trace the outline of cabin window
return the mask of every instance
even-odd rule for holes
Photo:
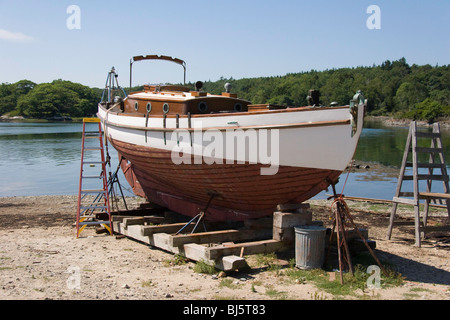
[[[163,111],[164,113],[168,113],[169,111],[169,104],[168,103],[164,103],[163,107]]]
[[[206,102],[202,102],[204,101],[198,103],[198,108],[200,112],[204,113],[208,110],[208,106],[207,106]]]
[[[146,107],[147,113],[150,113],[151,111],[151,107],[152,109],[150,101],[149,103],[147,103]]]
[[[237,102],[234,106],[234,110],[238,112],[242,111],[243,107],[242,108],[242,104],[238,103]]]
[[[135,111],[138,111],[138,102],[135,102],[134,109],[135,107]]]

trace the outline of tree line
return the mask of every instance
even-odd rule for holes
[[[385,115],[401,118],[432,121],[440,117],[450,117],[450,65],[441,66],[421,65],[409,65],[404,58],[392,62],[388,60],[377,66],[333,69],[321,71],[312,70],[307,72],[292,73],[282,76],[236,79],[222,77],[216,81],[204,81],[203,90],[215,94],[219,94],[224,91],[224,84],[228,82],[232,84],[232,92],[237,93],[239,97],[250,101],[255,104],[266,103],[293,106],[307,106],[307,97],[310,89],[320,90],[322,105],[330,105],[333,101],[345,106],[357,90],[362,90],[368,101],[367,113],[371,115]],[[56,80],[50,83],[37,84],[27,80],[22,80],[12,84],[4,83],[0,84],[0,114],[20,115],[31,118],[48,118],[58,116],[82,117],[94,115],[103,90],[64,80]],[[136,86],[131,91],[142,90],[142,86]],[[194,83],[188,83],[188,87],[194,88]]]
[[[34,118],[38,119],[60,117],[77,117],[90,116],[95,114],[97,109],[98,97],[98,90],[76,83],[59,79],[49,83],[37,84],[28,80],[22,80],[12,84],[2,83],[0,86],[0,114],[20,115],[29,118]]]
[[[400,118],[434,121],[437,117],[450,117],[450,65],[443,66],[419,65],[408,65],[404,57],[396,61],[385,61],[379,66],[332,69],[323,71],[312,70],[307,72],[293,73],[283,76],[254,78],[234,80],[221,78],[218,82],[205,81],[204,86],[206,91],[214,93],[222,93],[224,84],[228,82],[233,85],[233,91],[237,92],[239,96],[256,104],[267,103],[294,106],[307,106],[307,97],[310,89],[320,90],[322,103],[327,106],[336,101],[339,105],[347,105],[357,90],[361,90],[368,101],[367,113],[374,116],[385,115]]]

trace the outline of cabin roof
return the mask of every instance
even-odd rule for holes
[[[187,92],[163,91],[157,92],[143,91],[138,92],[129,93],[128,98],[135,99],[140,99],[147,100],[145,99],[160,100],[183,101],[193,100],[201,98],[204,99],[212,98],[233,99],[237,99],[237,98],[224,95],[217,95],[204,92],[193,91]],[[241,98],[237,100],[242,100]]]

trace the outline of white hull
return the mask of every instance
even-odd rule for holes
[[[123,116],[106,110],[100,105],[98,115],[102,122],[108,138],[134,145],[175,152],[174,165],[182,155],[192,154],[197,157],[190,160],[194,162],[202,157],[208,161],[228,163],[235,161],[246,161],[252,163],[270,164],[272,168],[278,166],[286,166],[338,170],[344,170],[353,157],[363,125],[364,105],[360,104],[358,108],[357,119],[353,119],[348,108],[332,108],[300,109],[287,112],[269,112],[253,114],[226,114],[218,116],[192,116],[190,129],[187,117],[181,117],[178,121],[173,117],[167,118],[165,124],[162,117],[152,118]],[[238,142],[247,141],[244,152],[238,152]],[[358,130],[352,135],[352,123],[356,120]],[[233,139],[227,140],[236,137],[235,144],[230,146]],[[223,140],[221,144],[215,140],[220,138]]]

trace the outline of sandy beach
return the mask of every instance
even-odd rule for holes
[[[281,266],[275,270],[255,265],[254,256],[247,257],[250,269],[238,272],[203,274],[194,271],[195,261],[178,262],[178,258],[172,254],[130,239],[95,233],[94,229],[84,230],[82,236],[77,239],[74,226],[76,210],[76,196],[0,197],[0,300],[41,300],[45,299],[66,300],[194,300],[236,299],[249,300],[349,299],[450,300],[450,245],[448,232],[431,235],[425,239],[421,248],[414,247],[414,234],[412,226],[394,228],[392,241],[385,241],[390,205],[347,201],[356,223],[368,229],[370,239],[376,241],[376,253],[380,260],[389,262],[405,279],[401,286],[375,289],[363,288],[348,296],[336,296],[317,288],[312,281],[293,281],[285,274],[293,254],[279,254],[275,262]],[[326,225],[330,223],[328,219],[330,200],[311,200],[311,205],[314,220],[323,220]],[[441,212],[430,219],[430,224],[448,223],[446,215]],[[399,214],[405,222],[412,219],[412,210],[400,210]],[[127,198],[129,208],[136,207],[144,200],[139,198]]]

